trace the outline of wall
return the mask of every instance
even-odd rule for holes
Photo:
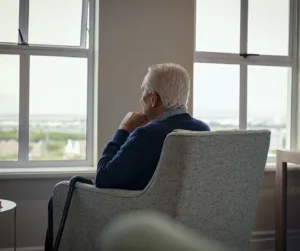
[[[99,98],[98,109],[99,119],[98,132],[99,152],[102,149],[106,141],[110,139],[119,124],[128,111],[139,110],[140,106],[139,102],[141,93],[140,88],[143,78],[147,71],[148,66],[156,63],[167,62],[172,62],[179,63],[185,67],[192,76],[193,71],[194,31],[194,0],[130,0],[105,0],[100,2],[100,17],[99,24],[100,28],[99,59]]]
[[[108,139],[109,140],[122,119],[128,111],[139,110],[140,85],[149,65],[162,62],[174,62],[182,64],[192,76],[193,69],[194,33],[194,0],[100,0],[99,27],[99,49],[98,54],[99,58],[98,113],[99,122],[98,127],[99,155]],[[46,228],[47,211],[47,203],[54,185],[61,180],[67,179],[68,175],[62,178],[12,179],[0,180],[0,198],[15,200],[18,204],[18,247],[28,247],[22,250],[42,250]],[[274,215],[274,172],[266,172],[255,224],[254,240],[252,246],[256,250],[266,250],[273,245]],[[300,173],[294,172],[289,177],[291,181],[289,185],[293,188],[293,192],[289,198],[290,201],[294,201],[289,208],[289,225],[294,229],[300,229],[300,223],[296,213],[300,208],[300,196],[299,189]],[[7,214],[0,214],[0,248],[12,247],[12,218]]]
[[[0,197],[4,199],[9,199],[14,201],[18,204],[17,211],[17,242],[19,247],[30,246],[32,247],[37,246],[42,246],[45,236],[47,217],[47,204],[52,192],[54,186],[60,179],[21,179],[19,180],[0,180]],[[0,248],[13,247],[13,211],[0,214]]]

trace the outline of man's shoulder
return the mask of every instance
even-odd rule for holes
[[[136,129],[135,132],[137,134],[145,136],[148,136],[156,132],[160,128],[160,124],[158,123],[149,123],[149,124],[142,126]]]
[[[191,117],[192,123],[196,125],[198,128],[199,126],[199,130],[204,131],[210,131],[210,127],[203,121],[195,118],[193,117]]]
[[[208,125],[204,122],[191,116],[190,114],[186,113],[187,114],[182,114],[170,117],[167,119],[161,121],[153,122],[139,128],[138,128],[141,132],[148,133],[146,134],[150,135],[153,133],[157,134],[158,133],[162,133],[164,134],[168,132],[169,133],[175,129],[181,129],[197,131],[210,131],[210,129]]]
[[[150,122],[149,124],[139,127],[133,132],[131,136],[137,138],[145,140],[147,140],[148,141],[144,143],[146,143],[150,141],[159,141],[164,140],[164,139],[168,133],[169,130],[168,129],[164,123],[156,122],[152,123]]]
[[[164,140],[166,136],[162,130],[158,129],[155,125],[149,125],[151,124],[140,127],[139,127],[132,132],[129,137],[128,141],[133,143],[134,142],[141,145],[146,148],[156,146],[161,144]]]

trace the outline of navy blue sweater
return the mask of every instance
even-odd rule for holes
[[[103,153],[101,158],[98,163],[95,184],[97,188],[114,188],[134,190],[140,190],[145,188],[153,175],[159,160],[164,141],[167,135],[176,129],[179,129],[195,131],[209,131],[209,127],[203,122],[195,119],[187,113],[185,113],[169,117],[164,120],[150,123],[144,126],[138,128],[130,134],[126,131],[122,130],[117,130],[112,140],[108,144]]]

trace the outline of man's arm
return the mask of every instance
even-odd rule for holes
[[[147,156],[149,162],[149,155],[151,155],[151,149],[149,149],[151,138],[148,133],[139,128],[138,127],[129,137],[129,133],[123,130],[118,130],[115,135],[112,141],[108,143],[107,147],[105,149],[101,158],[98,163],[97,172],[95,182],[96,187],[103,188],[125,188],[131,184],[131,183],[140,178],[146,170],[142,167],[147,163]]]
[[[117,153],[120,149],[123,144],[125,143],[128,138],[130,134],[130,133],[124,130],[120,129],[118,129],[115,134],[113,138],[107,145],[102,154],[102,156],[98,163],[97,171],[101,168],[105,168],[108,162],[112,160],[113,158]]]

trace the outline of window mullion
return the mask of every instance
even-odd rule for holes
[[[30,46],[32,45],[26,46],[5,45],[0,45],[0,53],[3,54],[22,54],[27,53],[31,55],[52,56],[73,57],[87,57],[88,55],[88,51],[87,49],[75,48],[69,48],[71,47],[66,48],[57,46],[56,47],[36,46]]]
[[[29,86],[30,62],[30,58],[29,54],[25,53],[20,55],[20,78],[19,101],[19,152],[18,150],[19,156],[19,162],[28,162],[29,144]]]
[[[240,89],[239,110],[239,128],[243,130],[247,129],[247,69],[248,71],[247,66],[246,64],[242,64],[241,66],[240,64]],[[241,0],[240,21],[240,53],[246,53],[248,52],[247,48],[248,32],[248,0]]]
[[[94,144],[94,102],[94,62],[95,52],[94,48],[95,34],[95,10],[96,8],[94,0],[90,0],[89,3],[89,34],[88,67],[88,75],[87,98],[87,123],[86,134],[87,140],[86,151],[87,161],[92,164],[93,162],[93,158],[94,154],[93,150]]]
[[[88,4],[88,0],[82,0],[82,7],[81,24],[81,33],[80,44],[80,48],[86,48],[87,34],[87,20]]]
[[[211,52],[206,52],[196,51],[195,54],[195,62],[201,62],[229,64],[235,64],[258,65],[279,66],[290,67],[292,66],[292,62],[289,57],[285,56],[271,56],[267,55],[255,56],[250,56],[245,59],[238,54],[225,53]]]
[[[290,93],[291,97],[290,108],[289,113],[290,111],[290,149],[297,149],[299,146],[299,136],[298,132],[299,118],[300,118],[298,109],[299,104],[298,100],[299,94],[299,85],[298,87],[299,81],[299,36],[299,0],[290,0],[290,21],[289,28],[290,26],[289,49],[289,54],[292,61],[291,89]]]
[[[248,129],[247,128],[247,71],[248,73],[247,65],[240,65],[240,88],[239,107],[239,129],[244,130]]]
[[[288,55],[290,59],[292,59],[296,56],[297,57],[294,53],[293,55],[294,49],[294,37],[295,31],[297,34],[297,30],[294,29],[298,27],[297,21],[295,19],[297,14],[297,10],[293,8],[296,7],[297,7],[297,0],[289,0],[289,41],[289,50]]]
[[[248,36],[248,0],[241,0],[240,19],[240,53],[246,53],[248,52],[247,48]]]
[[[29,15],[29,0],[19,0],[19,29],[21,30],[24,41],[28,43],[28,33]],[[21,43],[20,36],[18,40],[20,44]]]

